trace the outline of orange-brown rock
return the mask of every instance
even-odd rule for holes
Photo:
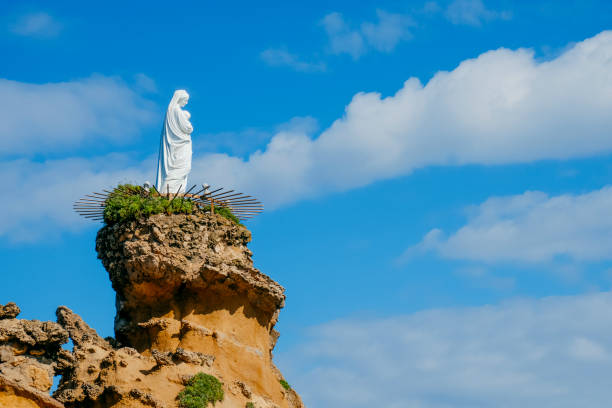
[[[0,407],[43,407],[62,407],[63,405],[50,397],[49,393],[54,375],[63,371],[72,361],[70,353],[60,347],[68,341],[68,333],[59,324],[52,322],[43,322],[36,320],[22,320],[16,318],[20,311],[14,303],[10,303],[5,306],[0,305]]]
[[[0,407],[5,408],[64,408],[64,405],[54,399],[48,394],[32,388],[23,385],[15,381],[11,380],[0,374]]]
[[[0,374],[6,379],[14,382],[28,389],[34,389],[45,392],[49,391],[52,385],[53,376],[61,371],[71,359],[69,353],[61,349],[62,344],[68,342],[68,334],[59,324],[52,322],[43,322],[36,320],[22,320],[16,318],[19,309],[15,306],[17,313],[11,313],[12,318],[4,318],[0,320]]]
[[[143,368],[174,377],[177,388],[171,392],[177,394],[185,375],[201,371],[216,375],[226,386],[226,399],[220,406],[243,406],[246,401],[259,401],[260,407],[302,407],[301,401],[295,392],[284,390],[278,381],[282,378],[272,361],[272,353],[278,334],[273,329],[285,300],[284,288],[253,267],[250,250],[246,247],[252,236],[246,228],[215,214],[171,215],[159,214],[145,219],[103,227],[98,233],[96,248],[117,293],[115,328],[117,342],[136,349],[144,358],[152,358],[155,367]],[[149,394],[166,404],[174,403],[163,396],[157,397],[158,391],[152,387]],[[196,367],[196,371],[179,369],[182,365]],[[195,364],[189,360],[207,362]]]
[[[242,408],[250,401],[258,408],[302,408],[302,402],[294,390],[285,390],[280,383],[282,376],[272,361],[272,352],[279,333],[273,329],[285,300],[283,288],[254,267],[247,244],[252,236],[246,228],[215,214],[193,215],[156,215],[145,219],[102,227],[98,234],[96,248],[117,294],[115,326],[116,338],[103,339],[77,315],[63,305],[56,310],[57,323],[16,319],[20,309],[14,304],[0,305],[0,407],[95,408],[179,407],[177,397],[191,377],[201,372],[213,375],[222,382],[225,396],[215,407]],[[51,398],[48,394],[54,375],[61,375],[59,386]],[[61,349],[69,337],[72,341],[73,351]]]

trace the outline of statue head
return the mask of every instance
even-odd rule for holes
[[[174,94],[172,99],[178,106],[183,107],[187,104],[189,98],[189,94],[184,90],[175,90]]]

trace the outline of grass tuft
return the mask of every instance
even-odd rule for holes
[[[190,379],[184,390],[178,394],[179,404],[180,408],[206,408],[209,403],[215,404],[215,402],[223,400],[224,394],[222,387],[222,383],[214,376],[203,373],[199,373]]]
[[[280,382],[281,386],[286,390],[291,390],[291,387],[287,381],[283,379],[281,379]]]
[[[104,209],[104,219],[105,223],[110,224],[137,219],[155,214],[192,214],[198,212],[210,212],[210,206],[199,207],[191,200],[178,196],[173,199],[159,194],[154,189],[147,191],[142,187],[129,184],[123,184],[118,186],[110,193]],[[242,225],[239,220],[228,208],[222,207],[215,207],[215,212],[227,219],[232,221],[238,225]]]
[[[231,212],[228,208],[224,207],[219,207],[215,206],[215,213],[216,213],[230,220],[239,225],[243,225],[237,217],[233,214]]]

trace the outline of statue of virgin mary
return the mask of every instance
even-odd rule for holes
[[[191,133],[194,131],[189,119],[191,115],[188,111],[182,109],[187,103],[190,95],[184,90],[176,90],[169,105],[167,110],[161,135],[156,186],[157,190],[161,193],[184,193],[187,183],[187,179],[191,169],[192,149]]]

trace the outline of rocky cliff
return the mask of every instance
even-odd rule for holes
[[[63,306],[57,309],[57,323],[18,320],[11,304],[0,323],[0,407],[4,397],[32,401],[37,405],[17,405],[13,406],[71,407],[179,407],[177,396],[195,374],[204,373],[215,376],[223,383],[224,399],[214,407],[245,407],[248,402],[259,408],[297,408],[303,406],[298,395],[281,384],[282,376],[272,362],[272,352],[279,334],[273,329],[285,299],[283,288],[254,267],[247,244],[252,236],[246,228],[215,214],[206,213],[194,215],[155,215],[135,221],[105,226],[97,234],[96,249],[116,292],[115,339],[103,339],[79,317]],[[44,392],[50,389],[53,374],[62,376],[59,387],[50,399]],[[70,352],[60,347],[70,338],[74,349]]]

